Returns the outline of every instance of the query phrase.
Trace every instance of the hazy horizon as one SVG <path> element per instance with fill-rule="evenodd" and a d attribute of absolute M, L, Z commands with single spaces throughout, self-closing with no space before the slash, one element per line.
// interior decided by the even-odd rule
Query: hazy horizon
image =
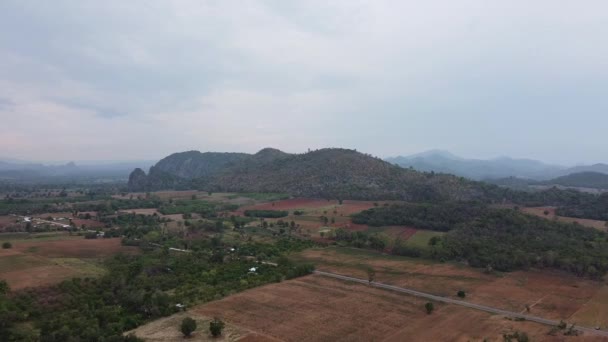
<path fill-rule="evenodd" d="M 157 158 L 143 159 L 126 159 L 108 160 L 86 159 L 47 160 L 29 160 L 17 158 L 6 158 L 0 154 L 0 161 L 23 163 L 38 163 L 46 165 L 61 165 L 72 162 L 84 166 L 112 164 L 151 163 L 155 163 L 169 155 L 164 155 Z M 452 153 L 450 150 L 436 149 L 427 150 L 406 154 L 381 156 L 372 154 L 372 156 L 378 157 L 384 159 L 388 159 L 398 157 L 409 157 L 432 152 L 447 152 L 452 154 L 456 157 L 468 160 L 494 160 L 504 158 L 509 158 L 515 160 L 527 160 L 538 161 L 548 165 L 560 167 L 571 167 L 598 164 L 608 164 L 602 161 L 587 163 L 552 163 L 544 160 L 514 156 L 500 155 L 491 156 L 486 158 L 478 157 L 473 157 Z M 212 151 L 196 150 L 200 152 L 214 152 L 223 153 L 228 152 L 253 154 L 264 148 L 276 148 L 271 146 L 267 146 L 251 152 L 247 151 Z M 284 152 L 297 154 L 308 152 L 308 149 L 304 151 L 287 151 L 279 149 Z M 323 148 L 334 148 L 355 149 L 347 147 L 320 147 Z M 176 151 L 174 153 L 193 151 L 192 150 Z M 357 150 L 358 152 L 370 154 L 369 152 Z"/>
<path fill-rule="evenodd" d="M 0 5 L 0 157 L 32 161 L 146 161 L 189 150 L 254 153 L 267 146 L 291 153 L 326 147 L 350 148 L 384 158 L 441 149 L 466 158 L 489 159 L 501 156 L 539 160 L 550 164 L 569 165 L 607 163 L 605 136 L 608 125 L 608 49 L 607 2 L 598 1 L 558 4 L 552 1 L 490 3 L 484 0 L 404 2 L 304 1 L 120 1 L 88 2 L 64 0 L 37 2 L 5 0 Z"/>

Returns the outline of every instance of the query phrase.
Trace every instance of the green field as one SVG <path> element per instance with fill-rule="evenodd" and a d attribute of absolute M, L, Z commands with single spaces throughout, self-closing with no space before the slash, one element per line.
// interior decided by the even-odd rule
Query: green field
<path fill-rule="evenodd" d="M 66 232 L 45 232 L 43 233 L 0 233 L 0 242 L 8 241 L 13 243 L 14 242 L 22 242 L 45 241 L 63 240 L 70 239 L 82 239 L 82 236 L 74 235 L 70 235 Z"/>
<path fill-rule="evenodd" d="M 28 255 L 8 255 L 0 258 L 0 273 L 2 273 L 20 270 L 36 267 L 42 266 L 46 266 L 52 264 L 48 260 Z"/>
<path fill-rule="evenodd" d="M 406 241 L 406 245 L 419 248 L 424 249 L 429 247 L 429 240 L 433 237 L 441 237 L 446 233 L 441 232 L 426 230 L 419 230 Z"/>

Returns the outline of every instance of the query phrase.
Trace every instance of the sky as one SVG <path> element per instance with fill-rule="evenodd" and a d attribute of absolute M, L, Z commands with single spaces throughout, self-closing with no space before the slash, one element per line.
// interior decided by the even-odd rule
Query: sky
<path fill-rule="evenodd" d="M 443 149 L 466 157 L 485 158 L 505 156 L 532 158 L 554 163 L 569 164 L 608 162 L 608 1 L 511 0 L 403 1 L 369 0 L 316 1 L 178 0 L 105 0 L 1 0 L 0 5 L 0 157 L 28 160 L 135 160 L 158 159 L 174 152 L 189 150 L 254 152 L 268 145 L 291 153 L 326 147 L 351 148 L 382 157 L 411 154 L 430 149 Z"/>

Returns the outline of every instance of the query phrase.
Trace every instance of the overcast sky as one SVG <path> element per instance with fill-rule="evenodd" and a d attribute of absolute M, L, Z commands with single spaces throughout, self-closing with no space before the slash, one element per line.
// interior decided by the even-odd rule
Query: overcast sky
<path fill-rule="evenodd" d="M 466 157 L 486 158 L 504 155 L 533 158 L 555 163 L 608 162 L 608 1 L 509 0 L 409 1 L 291 1 L 199 0 L 185 1 L 1 0 L 0 9 L 0 156 L 30 160 L 125 160 L 154 159 L 182 150 L 254 152 L 269 145 L 293 153 L 321 147 L 348 147 L 383 157 L 410 154 L 438 147 Z"/>

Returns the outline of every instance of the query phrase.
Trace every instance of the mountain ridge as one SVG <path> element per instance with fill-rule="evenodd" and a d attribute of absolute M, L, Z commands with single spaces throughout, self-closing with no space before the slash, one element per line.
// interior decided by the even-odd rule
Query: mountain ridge
<path fill-rule="evenodd" d="M 185 152 L 175 153 L 166 157 L 150 169 L 147 175 L 141 170 L 135 170 L 131 175 L 129 185 L 130 190 L 148 191 L 172 188 L 196 188 L 211 191 L 242 192 L 282 192 L 301 197 L 341 198 L 346 199 L 394 199 L 417 200 L 468 200 L 479 198 L 484 190 L 481 184 L 451 175 L 419 172 L 394 165 L 376 157 L 353 150 L 337 148 L 327 148 L 300 154 L 290 154 L 274 149 L 266 148 L 255 154 L 240 154 L 238 158 L 232 158 L 231 154 L 213 152 L 182 154 Z M 192 166 L 206 164 L 205 172 Z M 195 158 L 186 162 L 189 157 Z"/>
<path fill-rule="evenodd" d="M 600 163 L 591 165 L 582 165 L 571 167 L 549 164 L 531 159 L 504 157 L 500 157 L 492 159 L 471 159 L 463 158 L 442 150 L 432 150 L 408 156 L 399 156 L 384 159 L 387 161 L 404 167 L 427 172 L 440 172 L 453 174 L 475 180 L 483 180 L 500 179 L 513 177 L 541 181 L 548 180 L 574 173 L 583 172 L 599 172 L 608 174 L 608 165 Z"/>

